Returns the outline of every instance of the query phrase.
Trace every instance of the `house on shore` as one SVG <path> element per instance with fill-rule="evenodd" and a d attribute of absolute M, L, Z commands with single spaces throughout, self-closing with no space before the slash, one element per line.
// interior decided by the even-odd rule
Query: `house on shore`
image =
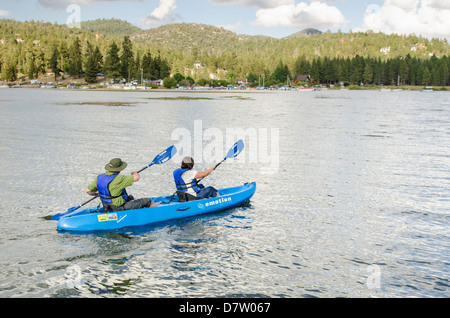
<path fill-rule="evenodd" d="M 309 83 L 313 85 L 317 84 L 317 81 L 313 79 L 312 79 L 310 75 L 298 75 L 296 79 L 295 78 L 295 83 L 304 82 L 305 82 Z"/>

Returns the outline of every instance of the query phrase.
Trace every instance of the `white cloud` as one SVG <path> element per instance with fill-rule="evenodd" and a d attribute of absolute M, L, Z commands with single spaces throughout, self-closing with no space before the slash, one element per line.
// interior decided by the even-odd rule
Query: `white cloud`
<path fill-rule="evenodd" d="M 210 3 L 214 5 L 239 5 L 245 7 L 269 8 L 274 8 L 282 5 L 293 4 L 296 2 L 293 0 L 209 0 Z"/>
<path fill-rule="evenodd" d="M 38 3 L 44 7 L 49 8 L 58 9 L 65 8 L 70 5 L 72 4 L 83 5 L 89 5 L 101 2 L 107 2 L 122 1 L 120 0 L 38 0 Z M 133 1 L 143 1 L 141 0 L 130 0 Z"/>
<path fill-rule="evenodd" d="M 173 11 L 177 8 L 176 4 L 176 0 L 160 0 L 159 6 L 152 11 L 143 21 L 144 24 L 154 26 L 159 24 L 173 22 L 174 18 Z"/>
<path fill-rule="evenodd" d="M 309 4 L 303 2 L 296 4 L 283 5 L 274 8 L 260 9 L 256 12 L 256 19 L 253 24 L 267 27 L 282 26 L 286 26 L 301 29 L 312 27 L 320 29 L 326 29 L 332 27 L 338 27 L 347 23 L 346 19 L 339 9 L 333 6 L 330 6 L 320 1 L 314 1 Z"/>
<path fill-rule="evenodd" d="M 445 9 L 450 10 L 450 1 L 446 0 L 427 0 L 429 1 L 424 1 L 426 2 L 431 6 L 434 8 L 439 9 Z"/>
<path fill-rule="evenodd" d="M 1 10 L 0 8 L 0 17 L 4 17 L 9 15 L 10 13 L 10 12 L 6 10 Z"/>
<path fill-rule="evenodd" d="M 450 1 L 434 0 L 385 0 L 384 4 L 376 10 L 367 10 L 364 17 L 363 26 L 358 30 L 371 30 L 376 32 L 404 34 L 411 34 L 413 33 L 427 37 L 431 37 L 450 38 Z"/>
<path fill-rule="evenodd" d="M 394 7 L 399 8 L 405 11 L 406 12 L 412 12 L 416 9 L 418 4 L 419 4 L 420 0 L 387 0 L 385 4 L 388 4 Z"/>
<path fill-rule="evenodd" d="M 231 31 L 235 31 L 241 28 L 241 24 L 242 23 L 238 22 L 232 25 L 223 25 L 222 27 L 227 30 Z"/>

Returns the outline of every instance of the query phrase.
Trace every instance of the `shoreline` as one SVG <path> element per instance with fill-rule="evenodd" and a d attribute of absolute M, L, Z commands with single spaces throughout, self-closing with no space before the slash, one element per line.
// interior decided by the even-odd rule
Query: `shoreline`
<path fill-rule="evenodd" d="M 8 84 L 2 84 L 0 88 L 20 88 L 43 89 L 56 89 L 63 90 L 86 91 L 119 91 L 142 92 L 154 91 L 177 92 L 185 92 L 189 93 L 202 92 L 250 92 L 273 91 L 328 91 L 326 90 L 335 91 L 343 90 L 362 91 L 421 91 L 425 89 L 425 86 L 382 86 L 372 86 L 368 87 L 352 85 L 348 87 L 334 88 L 325 87 L 302 89 L 294 87 L 289 89 L 271 88 L 239 88 L 233 89 L 210 87 L 206 87 L 186 88 L 182 87 L 178 88 L 167 88 L 163 87 L 153 88 L 148 87 L 140 88 L 127 86 L 113 87 L 102 87 L 86 85 L 79 87 L 72 87 L 52 85 L 34 85 L 28 84 L 22 85 L 18 84 L 14 85 Z M 437 92 L 441 92 L 450 91 L 450 87 L 442 86 L 435 87 L 431 87 L 428 91 Z"/>

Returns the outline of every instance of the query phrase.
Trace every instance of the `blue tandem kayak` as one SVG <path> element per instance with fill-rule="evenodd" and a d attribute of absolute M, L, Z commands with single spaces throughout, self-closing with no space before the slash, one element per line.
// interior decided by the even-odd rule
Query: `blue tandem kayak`
<path fill-rule="evenodd" d="M 152 202 L 162 202 L 158 207 L 146 208 L 105 213 L 102 208 L 90 208 L 68 214 L 60 218 L 56 228 L 61 230 L 80 231 L 113 230 L 125 227 L 138 226 L 209 213 L 223 210 L 240 205 L 248 201 L 253 195 L 256 189 L 256 182 L 244 184 L 240 186 L 218 190 L 220 196 L 212 198 L 197 200 L 186 202 L 179 202 L 176 194 L 171 201 L 171 196 L 152 198 Z"/>

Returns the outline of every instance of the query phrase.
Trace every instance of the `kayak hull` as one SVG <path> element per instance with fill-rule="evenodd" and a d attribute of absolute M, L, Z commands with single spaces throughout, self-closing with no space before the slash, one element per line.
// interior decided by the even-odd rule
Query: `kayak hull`
<path fill-rule="evenodd" d="M 256 189 L 256 183 L 254 182 L 231 188 L 227 188 L 219 190 L 219 197 L 198 200 L 186 202 L 178 202 L 177 196 L 169 203 L 171 196 L 152 198 L 152 202 L 161 202 L 161 204 L 157 207 L 104 213 L 103 209 L 90 208 L 69 214 L 61 218 L 58 222 L 57 228 L 60 230 L 77 231 L 82 231 L 113 230 L 133 226 L 139 226 L 171 220 L 189 217 L 197 215 L 215 212 L 241 205 L 249 200 L 253 195 Z"/>

